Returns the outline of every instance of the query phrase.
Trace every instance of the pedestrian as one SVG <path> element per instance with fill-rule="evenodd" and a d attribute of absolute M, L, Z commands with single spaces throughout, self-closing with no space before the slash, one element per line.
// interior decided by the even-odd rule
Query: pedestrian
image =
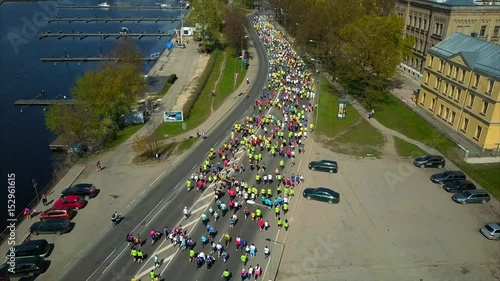
<path fill-rule="evenodd" d="M 261 273 L 261 269 L 259 265 L 260 264 L 257 264 L 254 269 L 254 273 L 255 279 L 256 280 Z"/>
<path fill-rule="evenodd" d="M 285 231 L 287 231 L 289 227 L 289 224 L 287 219 L 286 218 L 283 224 L 283 225 L 285 229 Z"/>
<path fill-rule="evenodd" d="M 269 229 L 270 225 L 268 221 L 266 220 L 264 224 L 264 227 L 266 231 Z"/>
<path fill-rule="evenodd" d="M 101 161 L 97 161 L 96 167 L 98 172 L 99 171 L 102 169 L 100 162 Z"/>
<path fill-rule="evenodd" d="M 246 264 L 248 260 L 248 259 L 247 255 L 243 254 L 242 254 L 240 258 L 244 266 L 246 266 Z"/>
<path fill-rule="evenodd" d="M 150 277 L 153 281 L 156 277 L 156 275 L 153 269 L 150 271 Z"/>
<path fill-rule="evenodd" d="M 254 244 L 253 243 L 250 247 L 250 256 L 251 258 L 256 256 L 256 248 Z"/>
<path fill-rule="evenodd" d="M 137 259 L 139 263 L 142 263 L 144 259 L 144 257 L 143 253 L 141 249 L 140 248 L 137 252 Z"/>
<path fill-rule="evenodd" d="M 225 281 L 229 281 L 231 276 L 231 274 L 227 268 L 223 271 L 223 272 L 221 276 L 222 279 L 223 277 Z"/>
<path fill-rule="evenodd" d="M 133 262 L 136 262 L 137 260 L 137 249 L 136 251 L 135 247 L 132 247 L 131 251 L 131 255 L 133 258 Z"/>
<path fill-rule="evenodd" d="M 280 219 L 279 217 L 277 221 L 278 229 L 281 229 L 282 226 L 282 222 L 281 217 Z"/>
<path fill-rule="evenodd" d="M 268 258 L 270 254 L 270 250 L 267 245 L 266 245 L 264 249 L 264 251 L 265 259 L 266 259 Z"/>
<path fill-rule="evenodd" d="M 25 217 L 29 217 L 30 220 L 31 218 L 31 210 L 29 208 L 25 208 L 23 212 L 23 214 Z"/>
<path fill-rule="evenodd" d="M 261 232 L 264 228 L 265 224 L 262 218 L 260 218 L 259 221 L 260 230 Z"/>
<path fill-rule="evenodd" d="M 154 264 L 155 268 L 156 268 L 160 267 L 160 263 L 158 258 L 156 254 L 153 259 Z"/>
<path fill-rule="evenodd" d="M 42 202 L 44 206 L 47 206 L 48 205 L 47 198 L 46 194 L 42 194 L 41 197 Z"/>

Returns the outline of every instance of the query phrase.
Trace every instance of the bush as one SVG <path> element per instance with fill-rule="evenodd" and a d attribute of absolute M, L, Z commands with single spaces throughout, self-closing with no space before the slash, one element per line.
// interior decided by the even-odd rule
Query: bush
<path fill-rule="evenodd" d="M 183 107 L 183 111 L 184 119 L 188 119 L 192 109 L 194 105 L 205 86 L 210 76 L 210 75 L 214 68 L 217 58 L 220 54 L 220 52 L 214 52 L 212 56 L 210 58 L 205 69 L 198 79 L 198 82 L 195 89 L 193 93 L 186 102 Z"/>
<path fill-rule="evenodd" d="M 177 74 L 172 74 L 168 77 L 167 82 L 168 83 L 172 84 L 179 78 L 175 75 Z"/>

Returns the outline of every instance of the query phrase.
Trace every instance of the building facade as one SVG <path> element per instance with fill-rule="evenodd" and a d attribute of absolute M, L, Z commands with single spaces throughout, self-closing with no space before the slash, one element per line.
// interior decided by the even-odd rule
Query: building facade
<path fill-rule="evenodd" d="M 455 33 L 429 49 L 424 66 L 421 88 L 416 101 L 418 106 L 432 113 L 433 117 L 456 132 L 464 136 L 483 151 L 497 150 L 500 146 L 500 45 L 459 33 Z"/>
<path fill-rule="evenodd" d="M 405 19 L 406 24 L 404 34 L 414 39 L 416 44 L 413 49 L 413 57 L 404 58 L 402 68 L 408 73 L 419 79 L 424 68 L 424 64 L 428 50 L 435 45 L 454 32 L 458 32 L 484 40 L 496 43 L 500 43 L 500 1 L 496 0 L 490 1 L 458 0 L 398 0 L 396 6 L 396 11 L 399 16 Z"/>

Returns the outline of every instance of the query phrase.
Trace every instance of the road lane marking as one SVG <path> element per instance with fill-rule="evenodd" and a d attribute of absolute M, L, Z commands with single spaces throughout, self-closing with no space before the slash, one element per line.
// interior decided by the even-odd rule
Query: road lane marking
<path fill-rule="evenodd" d="M 165 174 L 166 170 L 164 171 L 152 182 L 151 183 L 149 186 L 150 187 L 158 180 Z"/>
<path fill-rule="evenodd" d="M 89 242 L 78 254 L 77 256 L 81 256 L 81 255 L 91 243 Z"/>
<path fill-rule="evenodd" d="M 111 256 L 116 250 L 116 247 L 108 256 L 101 264 L 104 264 Z M 90 280 L 95 273 L 99 270 L 100 266 L 86 279 L 86 281 Z"/>
<path fill-rule="evenodd" d="M 71 261 L 63 268 L 66 269 L 67 268 L 71 265 L 73 261 Z"/>
<path fill-rule="evenodd" d="M 190 211 L 190 216 L 204 209 L 206 209 L 207 206 L 210 205 L 210 202 L 192 211 Z"/>
<path fill-rule="evenodd" d="M 141 277 L 149 275 L 150 271 L 156 269 L 156 266 L 151 266 L 146 270 L 145 270 L 140 273 L 135 275 L 138 281 L 139 279 L 140 281 Z M 162 260 L 161 259 L 161 264 L 165 264 L 170 262 L 173 258 L 175 254 L 173 254 L 166 258 Z M 163 272 L 163 271 L 158 275 L 162 276 Z M 139 270 L 143 270 L 144 266 Z"/>
<path fill-rule="evenodd" d="M 138 197 L 142 196 L 145 192 L 147 190 L 143 190 L 138 196 Z"/>

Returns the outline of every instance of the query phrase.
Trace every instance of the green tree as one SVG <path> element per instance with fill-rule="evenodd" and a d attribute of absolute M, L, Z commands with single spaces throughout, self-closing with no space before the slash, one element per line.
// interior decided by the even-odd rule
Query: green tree
<path fill-rule="evenodd" d="M 246 34 L 245 31 L 245 26 L 246 18 L 240 10 L 233 6 L 229 6 L 225 11 L 224 20 L 224 32 L 225 38 L 229 44 L 237 50 L 241 51 L 242 41 Z"/>
<path fill-rule="evenodd" d="M 45 113 L 45 117 L 46 125 L 50 131 L 61 137 L 66 141 L 72 143 L 76 142 L 91 143 L 99 137 L 101 129 L 99 121 L 95 113 L 84 109 L 78 105 L 50 105 Z"/>
<path fill-rule="evenodd" d="M 342 63 L 344 70 L 344 75 L 343 80 L 348 86 L 352 92 L 368 98 L 368 101 L 375 101 L 381 97 L 383 92 L 389 88 L 393 83 L 392 79 L 396 72 L 396 68 L 404 55 L 411 55 L 411 47 L 415 44 L 411 39 L 402 37 L 402 31 L 404 23 L 402 19 L 394 15 L 378 17 L 376 16 L 365 16 L 346 26 L 341 30 L 341 35 L 343 43 L 342 48 Z"/>
<path fill-rule="evenodd" d="M 190 17 L 189 21 L 194 22 L 199 28 L 199 32 L 202 38 L 204 45 L 217 44 L 220 40 L 220 34 L 222 26 L 223 20 L 223 16 L 224 6 L 222 0 L 192 0 L 190 5 L 191 9 L 189 16 Z"/>

